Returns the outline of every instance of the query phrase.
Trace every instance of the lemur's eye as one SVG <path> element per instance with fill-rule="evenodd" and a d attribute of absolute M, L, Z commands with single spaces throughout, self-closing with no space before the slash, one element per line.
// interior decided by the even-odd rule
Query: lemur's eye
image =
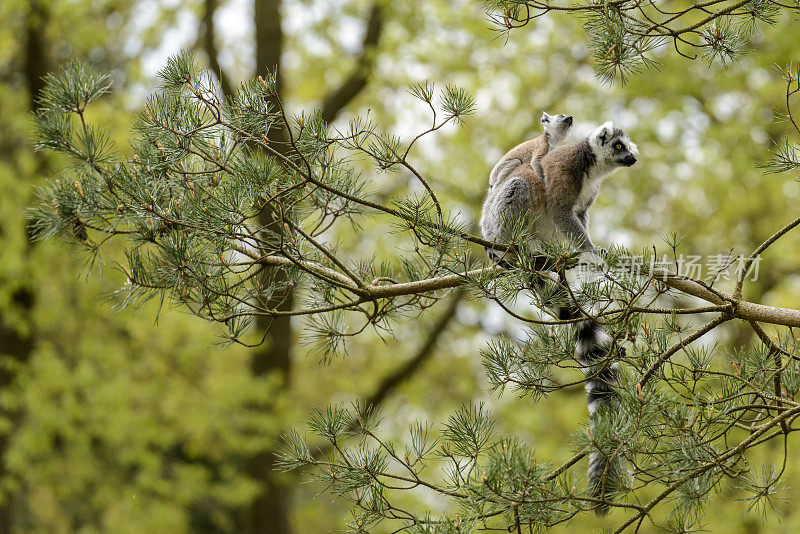
<path fill-rule="evenodd" d="M 614 146 L 615 149 L 618 150 L 622 150 L 623 146 L 621 143 L 616 143 Z"/>

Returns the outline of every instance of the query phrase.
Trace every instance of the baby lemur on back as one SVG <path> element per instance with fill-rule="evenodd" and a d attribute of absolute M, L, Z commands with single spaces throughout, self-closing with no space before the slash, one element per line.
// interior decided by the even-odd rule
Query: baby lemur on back
<path fill-rule="evenodd" d="M 540 120 L 544 131 L 540 136 L 526 141 L 518 145 L 505 154 L 492 169 L 489 179 L 489 186 L 486 199 L 483 206 L 480 225 L 485 238 L 487 231 L 484 224 L 492 225 L 495 219 L 490 211 L 494 206 L 495 197 L 509 176 L 520 177 L 527 181 L 537 180 L 543 182 L 542 158 L 565 138 L 573 123 L 573 117 L 562 114 L 550 115 L 544 111 Z M 510 265 L 488 249 L 490 255 L 503 266 Z M 538 188 L 533 189 L 538 192 Z"/>
<path fill-rule="evenodd" d="M 490 190 L 502 183 L 509 174 L 522 164 L 527 164 L 535 170 L 542 177 L 541 160 L 550 150 L 554 148 L 563 140 L 573 124 L 573 117 L 562 114 L 552 116 L 544 111 L 540 120 L 544 131 L 542 135 L 519 144 L 504 155 L 491 171 L 489 181 Z"/>

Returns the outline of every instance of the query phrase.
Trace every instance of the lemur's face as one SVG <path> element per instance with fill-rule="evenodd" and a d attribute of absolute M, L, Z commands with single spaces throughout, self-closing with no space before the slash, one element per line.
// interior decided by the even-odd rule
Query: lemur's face
<path fill-rule="evenodd" d="M 637 160 L 638 148 L 622 130 L 613 127 L 612 123 L 608 122 L 595 130 L 590 137 L 590 143 L 595 153 L 605 164 L 609 164 L 617 166 L 632 166 Z"/>
<path fill-rule="evenodd" d="M 550 115 L 544 111 L 541 121 L 544 131 L 548 133 L 557 142 L 566 136 L 573 124 L 573 117 L 564 114 Z"/>

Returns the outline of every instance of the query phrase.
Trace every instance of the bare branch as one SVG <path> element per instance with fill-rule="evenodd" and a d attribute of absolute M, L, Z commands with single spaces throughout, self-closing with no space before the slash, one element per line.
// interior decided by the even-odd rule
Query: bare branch
<path fill-rule="evenodd" d="M 418 281 L 380 285 L 371 284 L 361 289 L 349 278 L 338 272 L 313 262 L 299 261 L 302 266 L 326 279 L 333 279 L 356 294 L 373 299 L 423 294 L 462 286 L 470 279 L 493 273 L 504 273 L 504 269 L 498 266 L 486 267 Z M 660 279 L 669 287 L 718 305 L 730 304 L 732 317 L 744 320 L 787 326 L 800 327 L 800 310 L 769 306 L 736 299 L 723 293 L 711 290 L 697 281 L 662 270 L 654 270 L 655 278 Z M 272 255 L 256 259 L 262 264 L 279 266 L 294 266 L 296 262 L 284 257 Z M 701 308 L 699 312 L 706 312 L 706 308 Z"/>
<path fill-rule="evenodd" d="M 679 276 L 664 270 L 654 270 L 654 278 L 663 280 L 666 285 L 672 288 L 715 304 L 720 305 L 727 303 L 731 303 L 733 307 L 733 316 L 746 321 L 755 321 L 772 324 L 795 327 L 800 326 L 800 310 L 768 306 L 741 300 L 709 288 L 698 281 Z"/>

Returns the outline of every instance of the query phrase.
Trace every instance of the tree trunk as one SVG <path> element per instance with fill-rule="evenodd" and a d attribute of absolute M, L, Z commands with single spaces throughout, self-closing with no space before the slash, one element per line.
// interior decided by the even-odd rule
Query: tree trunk
<path fill-rule="evenodd" d="M 253 501 L 247 511 L 244 523 L 245 531 L 250 534 L 290 534 L 291 530 L 289 519 L 290 489 L 271 471 L 276 458 L 274 450 L 268 449 L 250 458 L 246 465 L 249 476 L 263 483 L 261 494 Z M 289 317 L 284 316 L 269 320 L 260 317 L 256 324 L 260 330 L 271 329 L 264 344 L 253 351 L 251 365 L 253 375 L 258 376 L 276 373 L 280 375 L 284 389 L 288 388 L 290 377 L 290 357 L 292 345 L 292 331 Z M 267 70 L 276 70 L 279 92 L 281 85 L 281 61 L 283 38 L 281 23 L 280 0 L 256 0 L 254 8 L 257 74 L 262 74 Z M 280 302 L 279 309 L 287 310 L 292 308 L 292 293 L 290 290 L 274 298 Z M 276 223 L 264 214 L 260 222 L 266 226 Z M 283 137 L 282 130 L 270 133 L 273 139 Z"/>
<path fill-rule="evenodd" d="M 43 77 L 49 72 L 49 59 L 46 55 L 45 31 L 49 14 L 46 8 L 40 0 L 31 0 L 25 28 L 26 36 L 26 47 L 23 72 L 30 94 L 31 109 L 35 110 L 38 106 L 38 100 L 44 85 Z"/>
<path fill-rule="evenodd" d="M 250 459 L 247 465 L 248 474 L 264 483 L 264 490 L 249 508 L 245 520 L 245 532 L 253 534 L 289 534 L 291 530 L 289 522 L 290 490 L 271 470 L 275 460 L 274 451 L 269 449 Z M 374 55 L 384 27 L 384 14 L 381 2 L 376 1 L 369 10 L 365 23 L 365 32 L 361 50 L 352 73 L 323 100 L 322 113 L 326 121 L 332 121 L 366 86 L 374 65 Z M 254 12 L 257 73 L 262 74 L 266 70 L 275 70 L 279 95 L 282 87 L 281 61 L 283 49 L 283 35 L 281 23 L 281 0 L 255 0 Z M 291 367 L 290 358 L 293 340 L 290 318 L 285 316 L 267 320 L 260 317 L 256 324 L 260 330 L 271 329 L 265 345 L 253 352 L 251 366 L 254 375 L 258 376 L 276 373 L 280 375 L 283 387 L 288 389 Z M 269 305 L 282 310 L 292 309 L 293 292 L 289 289 L 280 295 L 276 295 Z M 287 132 L 280 130 L 270 133 L 270 138 L 281 142 L 287 140 Z M 266 226 L 279 223 L 270 218 L 270 213 L 263 212 L 260 223 Z M 406 374 L 413 374 L 418 364 Z M 279 142 L 274 146 L 285 146 Z"/>
<path fill-rule="evenodd" d="M 43 77 L 47 72 L 49 62 L 45 52 L 45 31 L 49 13 L 39 0 L 31 0 L 24 27 L 25 48 L 22 73 L 26 82 L 31 110 L 35 111 L 38 106 L 38 100 L 44 86 Z M 17 369 L 28 362 L 35 345 L 34 333 L 22 333 L 0 313 L 0 355 L 4 358 L 0 362 L 0 392 L 6 390 L 15 380 Z M 16 314 L 25 318 L 30 324 L 35 303 L 35 293 L 26 280 L 17 280 L 18 287 L 13 292 L 11 305 L 17 310 Z M 3 494 L 0 498 L 0 534 L 11 534 L 13 525 L 13 495 Z M 0 480 L 8 476 L 5 463 L 11 432 L 0 434 Z M 9 417 L 12 422 L 18 419 L 18 414 L 5 412 L 4 416 Z M 28 249 L 34 245 L 28 240 L 25 245 Z M 23 250 L 26 255 L 30 250 Z"/>

